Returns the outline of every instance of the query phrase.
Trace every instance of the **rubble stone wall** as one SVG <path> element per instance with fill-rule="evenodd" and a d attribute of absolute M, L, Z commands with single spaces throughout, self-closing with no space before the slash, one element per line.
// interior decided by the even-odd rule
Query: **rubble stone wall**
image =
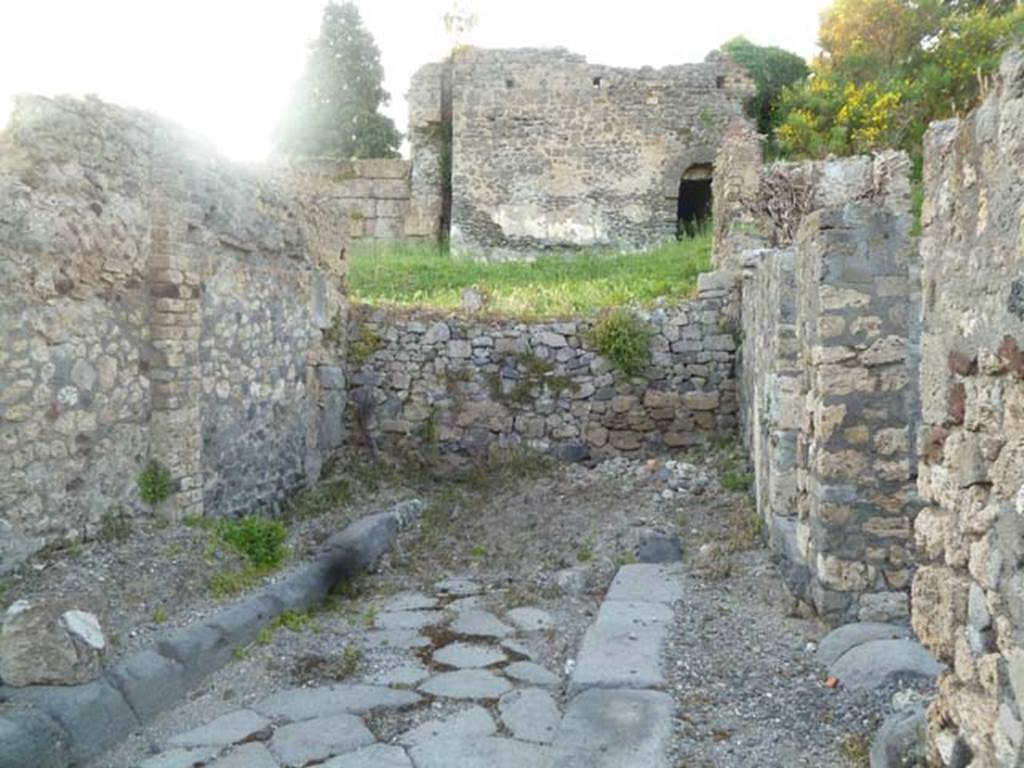
<path fill-rule="evenodd" d="M 89 100 L 21 99 L 9 127 L 0 137 L 0 374 L 0 569 L 8 568 L 38 548 L 95 535 L 106 515 L 152 513 L 140 498 L 135 477 L 150 458 L 171 470 L 173 493 L 156 511 L 172 518 L 191 513 L 225 514 L 276 501 L 286 489 L 318 470 L 321 455 L 340 439 L 344 389 L 337 355 L 322 345 L 323 330 L 344 326 L 339 232 L 315 198 L 229 164 L 158 118 Z"/>
<path fill-rule="evenodd" d="M 717 157 L 715 183 L 715 263 L 722 268 L 742 271 L 741 321 L 744 342 L 738 356 L 742 432 L 754 469 L 757 504 L 790 591 L 831 623 L 907 618 L 912 561 L 908 547 L 910 524 L 918 507 L 913 490 L 915 444 L 911 427 L 917 420 L 916 361 L 918 289 L 915 247 L 910 239 L 909 160 L 898 153 L 815 162 L 762 164 L 760 138 L 750 131 L 731 131 Z"/>
<path fill-rule="evenodd" d="M 663 68 L 633 70 L 596 65 L 563 49 L 486 50 L 470 48 L 456 52 L 448 64 L 425 67 L 414 80 L 410 98 L 410 136 L 414 174 L 414 199 L 424 194 L 428 207 L 442 205 L 437 186 L 449 172 L 451 195 L 451 244 L 455 252 L 497 258 L 546 249 L 600 247 L 637 250 L 676 236 L 677 205 L 684 173 L 702 171 L 707 180 L 722 133 L 731 123 L 748 123 L 743 102 L 753 95 L 753 84 L 743 70 L 722 54 L 712 54 L 702 63 Z M 443 156 L 449 141 L 450 159 Z M 444 77 L 450 72 L 450 92 Z"/>
<path fill-rule="evenodd" d="M 949 667 L 940 679 L 939 696 L 928 713 L 931 756 L 937 766 L 1016 766 L 1024 761 L 1024 579 L 1021 566 L 1024 544 L 1024 244 L 1024 56 L 1019 49 L 1003 58 L 999 84 L 983 104 L 966 118 L 933 124 L 926 137 L 922 250 L 923 304 L 921 383 L 923 419 L 919 490 L 928 505 L 918 516 L 914 534 L 921 566 L 913 585 L 913 625 L 922 642 Z"/>
<path fill-rule="evenodd" d="M 573 459 L 654 449 L 689 447 L 732 434 L 737 424 L 734 361 L 736 322 L 735 277 L 726 273 L 703 274 L 697 299 L 640 313 L 651 329 L 652 365 L 642 377 L 628 379 L 595 351 L 588 337 L 593 319 L 528 323 L 468 317 L 418 315 L 400 317 L 383 310 L 362 309 L 363 318 L 352 321 L 350 435 L 353 440 L 416 446 L 433 443 L 441 450 L 478 455 L 492 446 L 526 446 Z"/>

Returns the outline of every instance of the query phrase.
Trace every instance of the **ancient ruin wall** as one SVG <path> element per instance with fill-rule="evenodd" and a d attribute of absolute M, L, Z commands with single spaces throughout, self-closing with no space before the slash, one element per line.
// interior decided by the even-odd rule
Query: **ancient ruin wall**
<path fill-rule="evenodd" d="M 572 459 L 698 445 L 735 431 L 737 402 L 733 374 L 736 329 L 734 279 L 728 274 L 702 275 L 700 294 L 696 300 L 641 313 L 651 329 L 652 366 L 641 378 L 628 379 L 595 351 L 588 335 L 593 319 L 528 323 L 468 317 L 396 316 L 386 311 L 363 308 L 366 317 L 352 323 L 351 439 L 380 445 L 435 446 L 441 450 L 480 455 L 493 446 L 524 446 Z"/>
<path fill-rule="evenodd" d="M 155 458 L 172 471 L 174 493 L 160 508 L 162 514 L 227 513 L 276 500 L 287 487 L 319 469 L 324 421 L 340 420 L 343 397 L 323 395 L 331 387 L 343 394 L 337 362 L 321 343 L 322 331 L 343 316 L 337 261 L 341 246 L 319 212 L 257 176 L 227 164 L 161 120 L 94 101 L 24 99 L 0 141 L 0 321 L 4 334 L 0 355 L 0 568 L 44 545 L 93 535 L 106 514 L 146 513 L 134 480 L 147 460 Z"/>
<path fill-rule="evenodd" d="M 501 258 L 525 250 L 590 247 L 639 249 L 676 236 L 677 204 L 683 174 L 694 167 L 710 179 L 710 167 L 725 127 L 745 120 L 742 102 L 754 93 L 752 83 L 742 70 L 721 54 L 713 54 L 703 63 L 656 69 L 632 70 L 595 65 L 563 49 L 465 50 L 453 55 L 451 92 L 452 150 L 451 167 L 452 206 L 451 241 L 454 251 Z M 430 104 L 431 110 L 413 109 L 413 167 L 421 163 L 415 122 L 427 124 L 426 113 L 438 116 L 435 125 L 443 125 L 442 99 L 418 94 L 417 83 L 437 90 L 434 70 L 415 80 L 410 105 Z M 438 151 L 430 149 L 427 156 L 433 169 Z"/>
<path fill-rule="evenodd" d="M 921 370 L 923 438 L 918 488 L 929 505 L 918 517 L 915 529 L 918 558 L 923 562 L 913 586 L 913 626 L 924 644 L 950 666 L 940 679 L 939 698 L 928 713 L 932 758 L 942 766 L 1018 766 L 1024 759 L 1024 578 L 1020 565 L 1024 530 L 1024 217 L 1024 56 L 1019 49 L 1003 58 L 998 87 L 970 117 L 932 125 L 926 137 L 922 251 L 924 300 Z"/>
<path fill-rule="evenodd" d="M 754 467 L 757 504 L 790 591 L 829 621 L 905 619 L 910 576 L 909 529 L 916 507 L 912 489 L 914 444 L 910 426 L 917 419 L 916 376 L 916 262 L 909 232 L 908 159 L 896 153 L 818 162 L 761 164 L 760 138 L 744 130 L 729 134 L 715 164 L 715 263 L 743 273 L 741 311 L 743 334 L 739 371 L 742 432 Z"/>
<path fill-rule="evenodd" d="M 348 239 L 352 241 L 366 240 L 385 241 L 410 240 L 435 240 L 438 236 L 438 223 L 412 204 L 412 169 L 409 161 L 398 159 L 368 159 L 345 161 L 322 159 L 291 160 L 280 172 L 289 185 L 300 187 L 306 194 L 315 195 L 321 205 L 329 206 L 344 223 Z"/>

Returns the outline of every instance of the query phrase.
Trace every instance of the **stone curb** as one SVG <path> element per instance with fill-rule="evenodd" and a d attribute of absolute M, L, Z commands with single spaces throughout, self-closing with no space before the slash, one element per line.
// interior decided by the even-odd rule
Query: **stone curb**
<path fill-rule="evenodd" d="M 313 561 L 297 568 L 280 580 L 190 626 L 161 634 L 152 646 L 128 656 L 93 682 L 75 686 L 0 687 L 0 768 L 65 768 L 80 765 L 107 751 L 161 711 L 166 710 L 205 677 L 229 663 L 236 650 L 252 642 L 263 628 L 285 611 L 303 609 L 322 602 L 335 585 L 368 569 L 391 547 L 399 531 L 417 517 L 423 503 L 415 499 L 395 505 L 390 511 L 361 518 L 327 540 Z"/>

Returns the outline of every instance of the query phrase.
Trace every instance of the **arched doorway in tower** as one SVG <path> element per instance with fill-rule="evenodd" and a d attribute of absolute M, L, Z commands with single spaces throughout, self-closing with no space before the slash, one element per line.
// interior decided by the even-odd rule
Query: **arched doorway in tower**
<path fill-rule="evenodd" d="M 685 170 L 680 181 L 677 209 L 677 238 L 692 237 L 704 229 L 710 221 L 712 210 L 712 164 L 694 164 Z"/>

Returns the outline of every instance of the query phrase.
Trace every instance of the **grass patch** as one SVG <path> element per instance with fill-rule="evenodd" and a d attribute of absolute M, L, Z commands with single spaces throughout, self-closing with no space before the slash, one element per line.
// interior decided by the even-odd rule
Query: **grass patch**
<path fill-rule="evenodd" d="M 615 367 L 630 377 L 640 376 L 649 365 L 651 360 L 650 341 L 651 330 L 629 310 L 617 309 L 608 313 L 597 322 L 590 333 L 590 341 L 602 356 L 609 360 Z"/>
<path fill-rule="evenodd" d="M 157 505 L 171 495 L 172 486 L 172 477 L 169 469 L 165 467 L 155 460 L 150 460 L 137 477 L 137 483 L 142 501 L 150 505 Z"/>
<path fill-rule="evenodd" d="M 184 521 L 186 525 L 208 531 L 210 535 L 207 544 L 207 560 L 211 563 L 218 547 L 233 551 L 243 560 L 242 569 L 231 568 L 212 575 L 207 582 L 212 595 L 217 598 L 232 596 L 248 589 L 265 576 L 279 569 L 287 558 L 288 550 L 285 545 L 288 535 L 287 529 L 281 521 L 259 516 L 248 516 L 236 519 L 214 519 L 198 516 L 189 516 Z"/>
<path fill-rule="evenodd" d="M 570 254 L 544 254 L 529 262 L 488 262 L 471 259 L 453 259 L 435 246 L 402 243 L 382 244 L 364 240 L 353 245 L 350 255 L 348 280 L 352 299 L 366 303 L 424 307 L 446 310 L 459 309 L 463 289 L 476 286 L 487 299 L 486 312 L 498 315 L 535 318 L 575 316 L 622 305 L 646 305 L 658 298 L 684 298 L 694 295 L 698 275 L 711 269 L 711 234 L 707 232 L 639 254 L 624 255 L 587 251 Z"/>

